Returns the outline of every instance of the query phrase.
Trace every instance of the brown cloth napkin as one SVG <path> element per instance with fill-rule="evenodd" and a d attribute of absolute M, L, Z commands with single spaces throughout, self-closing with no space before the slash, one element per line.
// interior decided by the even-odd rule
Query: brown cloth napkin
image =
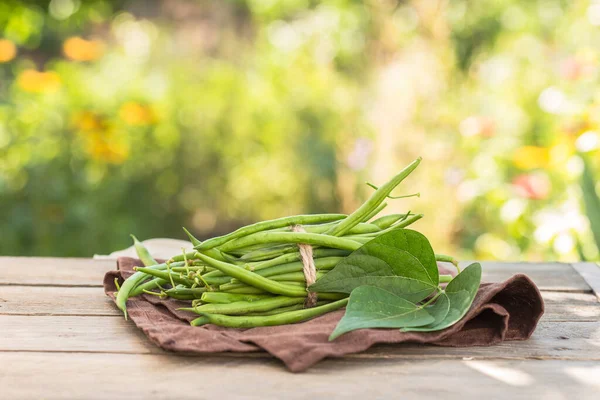
<path fill-rule="evenodd" d="M 129 317 L 154 343 L 166 350 L 189 353 L 242 352 L 266 351 L 284 362 L 291 371 L 297 372 L 305 370 L 325 357 L 336 357 L 363 351 L 377 343 L 427 343 L 435 345 L 456 347 L 493 345 L 506 340 L 524 340 L 530 337 L 544 311 L 544 304 L 539 290 L 529 278 L 522 274 L 518 274 L 501 283 L 483 283 L 467 315 L 455 325 L 438 332 L 402 332 L 397 329 L 362 329 L 345 334 L 330 343 L 328 338 L 345 311 L 339 310 L 305 322 L 291 325 L 245 329 L 224 328 L 211 325 L 192 327 L 188 322 L 198 316 L 192 313 L 175 310 L 190 303 L 171 299 L 161 300 L 157 296 L 145 295 L 129 299 L 127 305 Z M 136 259 L 124 257 L 118 259 L 118 271 L 109 271 L 104 278 L 104 290 L 113 300 L 116 289 L 114 282 L 116 277 L 121 281 L 133 273 L 132 268 L 142 264 Z"/>

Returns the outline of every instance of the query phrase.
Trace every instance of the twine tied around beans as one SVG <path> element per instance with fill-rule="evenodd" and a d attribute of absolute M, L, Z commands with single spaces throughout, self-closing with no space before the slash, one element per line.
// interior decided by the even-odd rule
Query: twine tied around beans
<path fill-rule="evenodd" d="M 313 249 L 311 245 L 298 243 L 298 246 L 303 266 L 303 273 L 305 277 L 307 289 L 311 285 L 316 282 L 316 268 L 313 256 Z M 317 302 L 317 293 L 313 292 L 308 292 L 306 300 L 304 304 L 306 308 L 314 307 Z M 293 232 L 307 232 L 301 225 L 295 225 L 291 228 Z"/>

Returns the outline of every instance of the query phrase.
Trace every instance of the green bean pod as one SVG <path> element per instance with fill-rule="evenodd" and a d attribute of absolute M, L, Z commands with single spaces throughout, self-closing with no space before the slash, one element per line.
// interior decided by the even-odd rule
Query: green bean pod
<path fill-rule="evenodd" d="M 387 203 L 384 202 L 374 209 L 368 214 L 362 218 L 361 222 L 367 222 L 378 214 L 384 209 L 387 207 Z M 351 228 L 348 232 L 348 234 L 352 232 L 354 228 Z"/>
<path fill-rule="evenodd" d="M 191 308 L 180 308 L 180 310 L 193 312 L 199 314 L 209 313 L 214 314 L 236 315 L 245 314 L 249 312 L 254 312 L 269 311 L 278 308 L 304 303 L 304 298 L 298 297 L 292 297 L 276 296 L 251 302 L 237 302 L 222 304 L 207 304 Z"/>
<path fill-rule="evenodd" d="M 343 214 L 315 214 L 311 215 L 300 215 L 285 217 L 273 220 L 263 221 L 243 227 L 229 234 L 207 240 L 195 248 L 198 250 L 205 250 L 220 246 L 226 242 L 252 234 L 257 232 L 284 227 L 286 226 L 300 224 L 304 225 L 334 221 L 343 219 L 347 216 Z"/>
<path fill-rule="evenodd" d="M 258 243 L 283 243 L 306 244 L 353 251 L 361 246 L 355 242 L 347 239 L 322 234 L 318 234 L 299 232 L 261 232 L 249 237 L 245 237 L 231 241 L 222 246 L 221 250 L 226 251 L 251 245 Z"/>
<path fill-rule="evenodd" d="M 182 278 L 179 274 L 171 273 L 161 270 L 155 270 L 148 268 L 140 267 L 136 267 L 135 270 L 160 278 L 168 282 L 172 281 L 190 287 L 195 283 L 187 278 Z"/>
<path fill-rule="evenodd" d="M 159 264 L 151 255 L 145 246 L 132 234 L 130 235 L 134 242 L 134 247 L 139 258 L 145 266 L 151 266 Z"/>
<path fill-rule="evenodd" d="M 158 288 L 160 288 L 160 285 L 168 284 L 169 283 L 161 278 L 154 278 L 149 281 L 136 286 L 130 293 L 129 297 L 133 297 L 137 296 L 141 294 L 146 290 L 150 290 Z"/>
<path fill-rule="evenodd" d="M 125 319 L 127 318 L 126 304 L 127 300 L 130 296 L 131 291 L 139 284 L 149 277 L 149 275 L 145 273 L 141 272 L 136 272 L 124 281 L 120 289 L 117 294 L 115 302 L 118 308 L 124 313 Z M 163 263 L 152 266 L 146 268 L 148 269 L 157 270 L 164 270 L 168 267 L 166 263 Z M 181 266 L 185 263 L 179 263 L 181 264 L 174 263 L 173 266 Z"/>
<path fill-rule="evenodd" d="M 251 328 L 265 326 L 274 326 L 302 322 L 311 319 L 329 312 L 337 310 L 346 306 L 348 299 L 346 298 L 334 302 L 319 306 L 300 310 L 280 313 L 275 315 L 263 316 L 228 316 L 220 314 L 201 314 L 202 322 L 208 321 L 208 323 L 224 327 L 239 328 Z M 190 324 L 195 325 L 194 321 Z"/>
<path fill-rule="evenodd" d="M 385 229 L 389 227 L 403 218 L 406 218 L 410 215 L 406 214 L 389 214 L 391 215 L 386 215 L 379 218 L 370 223 L 377 226 L 381 229 Z"/>
<path fill-rule="evenodd" d="M 419 157 L 405 168 L 388 182 L 377 189 L 368 200 L 364 203 L 356 210 L 328 232 L 328 234 L 335 236 L 341 236 L 353 227 L 360 222 L 382 203 L 385 199 L 394 189 L 398 185 L 415 170 L 420 163 L 422 159 Z"/>
<path fill-rule="evenodd" d="M 251 302 L 267 298 L 272 297 L 272 295 L 262 295 L 240 294 L 236 294 L 220 292 L 204 292 L 200 298 L 202 302 L 209 303 L 213 303 L 224 304 L 243 301 L 244 302 Z"/>
<path fill-rule="evenodd" d="M 244 283 L 254 287 L 271 293 L 294 297 L 306 297 L 307 295 L 306 289 L 298 288 L 293 288 L 279 283 L 246 270 L 230 264 L 210 258 L 210 257 L 200 253 L 200 258 L 208 264 L 213 267 L 220 270 L 233 278 L 237 278 Z"/>

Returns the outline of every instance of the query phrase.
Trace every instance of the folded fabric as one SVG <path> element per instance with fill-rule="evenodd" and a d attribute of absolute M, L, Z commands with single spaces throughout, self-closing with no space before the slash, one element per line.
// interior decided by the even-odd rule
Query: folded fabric
<path fill-rule="evenodd" d="M 345 310 L 339 310 L 305 322 L 297 324 L 247 329 L 233 329 L 209 325 L 194 327 L 188 323 L 198 315 L 176 309 L 180 307 L 189 306 L 189 302 L 165 299 L 146 294 L 128 299 L 127 306 L 129 318 L 141 329 L 152 342 L 165 350 L 187 353 L 252 352 L 264 350 L 283 361 L 290 370 L 296 372 L 303 371 L 326 357 L 337 357 L 363 351 L 378 343 L 402 343 L 406 342 L 458 347 L 494 345 L 506 340 L 524 340 L 530 337 L 544 311 L 544 304 L 539 290 L 526 275 L 518 274 L 501 283 L 482 283 L 470 309 L 463 319 L 449 328 L 436 332 L 402 332 L 397 329 L 362 329 L 345 334 L 330 342 L 328 338 L 343 315 Z M 104 278 L 105 293 L 114 299 L 116 290 L 115 277 L 121 282 L 133 273 L 133 266 L 142 266 L 138 259 L 122 257 L 117 260 L 118 270 L 108 272 Z"/>

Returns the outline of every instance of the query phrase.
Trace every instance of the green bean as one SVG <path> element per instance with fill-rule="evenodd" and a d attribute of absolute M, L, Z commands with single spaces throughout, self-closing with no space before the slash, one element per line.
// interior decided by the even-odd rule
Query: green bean
<path fill-rule="evenodd" d="M 194 326 L 201 326 L 209 323 L 209 319 L 205 317 L 199 317 L 190 322 L 191 325 Z"/>
<path fill-rule="evenodd" d="M 229 282 L 232 278 L 228 276 L 212 277 L 207 277 L 206 275 L 202 275 L 203 279 L 210 285 L 220 285 Z"/>
<path fill-rule="evenodd" d="M 389 227 L 398 221 L 403 218 L 407 218 L 409 214 L 389 214 L 391 215 L 386 215 L 379 218 L 371 222 L 371 224 L 375 225 L 382 229 L 385 229 Z"/>
<path fill-rule="evenodd" d="M 267 316 L 279 314 L 286 312 L 292 311 L 301 310 L 305 308 L 305 304 L 297 304 L 291 306 L 283 307 L 275 309 L 269 311 L 259 312 L 255 312 L 244 314 L 247 316 Z M 324 305 L 330 303 L 330 301 L 318 301 L 314 306 L 319 306 Z"/>
<path fill-rule="evenodd" d="M 284 253 L 296 251 L 297 247 L 294 245 L 283 244 L 264 248 L 265 241 L 263 240 L 264 234 L 290 233 L 290 229 L 273 231 L 261 232 L 246 236 L 244 238 L 229 242 L 222 247 L 223 250 L 240 256 L 240 260 L 249 261 L 259 261 L 271 259 Z M 351 235 L 358 235 L 370 233 L 374 234 L 382 230 L 380 228 L 371 224 L 361 223 L 353 228 L 346 234 Z M 328 226 L 322 225 L 317 228 L 304 227 L 307 233 L 322 234 L 328 230 Z M 247 249 L 253 249 L 247 253 L 243 251 Z M 315 246 L 324 245 L 316 242 Z M 247 245 L 250 243 L 257 243 L 259 244 Z"/>
<path fill-rule="evenodd" d="M 183 284 L 187 286 L 191 286 L 195 283 L 189 279 L 180 277 L 178 274 L 168 273 L 170 272 L 160 270 L 156 270 L 148 268 L 138 267 L 133 268 L 140 272 L 141 272 L 160 278 L 167 281 L 173 280 L 175 282 Z"/>
<path fill-rule="evenodd" d="M 191 260 L 198 259 L 197 255 L 198 251 L 192 251 L 177 255 L 171 258 L 168 262 L 175 262 L 187 260 Z M 210 250 L 203 251 L 203 253 L 221 261 L 225 261 L 225 257 L 221 252 L 216 249 L 208 249 Z"/>
<path fill-rule="evenodd" d="M 449 262 L 453 264 L 459 273 L 461 272 L 460 269 L 458 261 L 453 257 L 441 254 L 436 254 L 435 257 L 436 257 L 436 261 Z"/>
<path fill-rule="evenodd" d="M 371 233 L 376 232 L 381 230 L 379 227 L 369 223 L 365 223 L 361 222 L 351 229 L 347 234 L 356 234 Z M 328 230 L 333 226 L 338 224 L 339 222 L 324 224 L 316 225 L 304 225 L 303 228 L 309 233 L 324 233 Z M 291 230 L 291 227 L 284 228 L 275 229 L 268 232 L 286 232 Z"/>
<path fill-rule="evenodd" d="M 287 263 L 302 259 L 299 252 L 294 253 L 285 254 L 275 259 L 265 261 L 261 263 L 251 265 L 249 270 L 256 271 Z M 313 253 L 313 257 L 315 260 L 320 258 L 333 257 L 344 257 L 350 254 L 352 252 L 347 250 L 333 249 L 326 249 L 314 249 Z"/>
<path fill-rule="evenodd" d="M 258 243 L 287 243 L 306 244 L 340 249 L 353 251 L 361 247 L 355 242 L 342 238 L 322 234 L 318 234 L 298 232 L 260 232 L 248 238 L 246 237 L 231 241 L 220 248 L 224 251 Z"/>
<path fill-rule="evenodd" d="M 220 291 L 228 291 L 232 290 L 245 288 L 254 286 L 238 281 L 234 283 L 228 283 L 220 285 L 219 288 Z M 304 288 L 306 287 L 305 283 L 294 281 L 271 281 L 275 283 L 278 283 L 287 287 L 291 290 L 295 288 Z M 296 295 L 292 297 L 297 297 Z"/>
<path fill-rule="evenodd" d="M 132 234 L 130 235 L 134 242 L 134 247 L 139 258 L 145 266 L 151 266 L 159 264 L 151 255 L 147 248 Z"/>
<path fill-rule="evenodd" d="M 197 246 L 201 244 L 201 241 L 196 238 L 184 227 L 182 227 L 182 228 L 190 240 L 193 246 Z"/>
<path fill-rule="evenodd" d="M 366 222 L 373 218 L 375 216 L 380 212 L 387 207 L 387 202 L 386 204 L 385 202 L 381 204 L 364 217 L 362 218 L 362 222 Z M 348 231 L 349 234 L 351 232 L 353 228 Z"/>
<path fill-rule="evenodd" d="M 254 270 L 254 273 L 258 274 L 265 277 L 269 277 L 275 275 L 292 272 L 301 271 L 303 270 L 303 263 L 299 261 L 289 263 L 277 265 L 272 267 L 258 270 Z M 344 257 L 327 257 L 323 258 L 314 259 L 315 266 L 317 270 L 327 270 L 331 269 L 341 261 Z"/>
<path fill-rule="evenodd" d="M 202 295 L 208 291 L 205 287 L 190 289 L 192 288 L 185 288 L 177 287 L 175 288 L 167 289 L 165 292 L 168 296 L 176 299 L 185 300 L 191 300 L 201 298 Z"/>
<path fill-rule="evenodd" d="M 265 269 L 294 262 L 301 259 L 299 252 L 284 254 L 274 259 L 269 260 L 257 263 L 250 263 L 246 264 L 245 269 L 256 272 Z M 332 249 L 315 249 L 313 252 L 313 258 L 317 264 L 319 259 L 333 257 L 343 257 L 348 255 L 352 252 L 346 250 Z M 203 275 L 205 277 L 211 277 L 224 276 L 224 274 L 220 271 L 216 270 Z M 321 269 L 327 268 L 326 264 L 332 260 L 330 260 L 322 263 L 319 267 Z M 285 272 L 291 272 L 293 271 L 285 270 Z M 280 271 L 275 273 L 281 273 Z M 262 276 L 268 276 L 267 274 Z"/>
<path fill-rule="evenodd" d="M 344 238 L 346 239 L 351 240 L 359 244 L 359 247 L 363 245 L 374 238 L 378 236 L 377 234 L 366 234 L 363 236 L 345 236 Z"/>
<path fill-rule="evenodd" d="M 306 282 L 306 280 L 303 272 L 289 272 L 291 273 L 286 273 L 278 275 L 269 276 L 269 278 L 275 281 L 301 282 Z M 326 273 L 322 272 L 317 272 L 316 274 L 316 278 L 317 280 L 321 278 Z"/>
<path fill-rule="evenodd" d="M 254 287 L 271 293 L 289 296 L 292 297 L 306 297 L 307 293 L 305 289 L 299 288 L 293 288 L 279 283 L 246 270 L 221 261 L 216 260 L 203 254 L 199 254 L 200 258 L 208 264 L 213 267 L 220 270 L 231 277 L 239 279 L 242 282 Z"/>
<path fill-rule="evenodd" d="M 346 298 L 327 304 L 311 308 L 294 311 L 286 312 L 274 315 L 266 316 L 227 316 L 219 314 L 203 314 L 201 318 L 206 317 L 202 321 L 208 320 L 208 323 L 224 327 L 239 328 L 250 328 L 264 326 L 271 326 L 295 323 L 302 322 L 346 306 L 348 299 Z M 193 326 L 195 320 L 191 322 Z"/>
<path fill-rule="evenodd" d="M 129 297 L 134 297 L 139 295 L 145 291 L 143 290 L 149 290 L 157 288 L 160 288 L 160 285 L 163 285 L 168 283 L 168 282 L 160 278 L 154 278 L 149 281 L 136 286 L 130 293 Z"/>
<path fill-rule="evenodd" d="M 168 295 L 171 293 L 177 295 L 184 295 L 188 296 L 193 299 L 200 299 L 204 293 L 211 293 L 213 292 L 208 292 L 206 287 L 199 287 L 191 288 L 183 287 L 185 288 L 179 287 L 168 289 L 164 292 Z"/>
<path fill-rule="evenodd" d="M 198 251 L 192 251 L 173 256 L 167 261 L 171 263 L 176 262 L 181 262 L 185 260 L 193 260 L 199 258 L 196 256 L 197 252 Z"/>
<path fill-rule="evenodd" d="M 271 259 L 278 256 L 283 253 L 288 253 L 288 252 L 297 250 L 297 246 L 285 244 L 286 245 L 279 245 L 266 248 L 262 248 L 251 251 L 242 255 L 240 259 L 246 262 L 253 261 L 262 261 L 266 260 Z M 250 235 L 245 238 L 251 237 L 253 235 Z"/>
<path fill-rule="evenodd" d="M 423 218 L 425 216 L 422 214 L 415 214 L 408 218 L 402 219 L 397 223 L 381 231 L 377 234 L 366 234 L 362 236 L 374 238 L 378 236 L 389 232 L 398 229 L 403 229 L 417 221 Z"/>
<path fill-rule="evenodd" d="M 203 264 L 197 264 L 195 265 L 186 266 L 180 267 L 174 267 L 170 268 L 172 272 L 195 272 L 202 271 L 207 272 L 215 270 Z"/>
<path fill-rule="evenodd" d="M 416 214 L 404 220 L 381 231 L 379 234 L 384 234 L 396 229 L 402 229 L 406 227 L 423 218 L 425 216 L 422 214 Z"/>
<path fill-rule="evenodd" d="M 234 294 L 265 294 L 269 293 L 265 291 L 251 286 L 241 288 L 228 290 L 223 292 Z"/>
<path fill-rule="evenodd" d="M 140 283 L 148 278 L 148 274 L 141 272 L 136 272 L 124 281 L 120 289 L 117 294 L 115 302 L 116 302 L 118 308 L 123 311 L 126 320 L 127 318 L 126 304 L 127 300 L 130 296 L 131 291 Z M 148 269 L 159 270 L 163 270 L 167 268 L 167 264 L 163 263 L 148 267 Z"/>
<path fill-rule="evenodd" d="M 249 235 L 253 233 L 274 229 L 297 224 L 304 224 L 302 225 L 333 221 L 342 219 L 346 217 L 346 215 L 340 214 L 315 214 L 311 215 L 298 215 L 260 222 L 243 227 L 229 234 L 207 240 L 195 248 L 198 250 L 207 250 L 221 245 L 229 241 Z"/>
<path fill-rule="evenodd" d="M 191 308 L 181 308 L 178 310 L 189 311 L 199 314 L 207 313 L 216 314 L 236 315 L 245 314 L 249 312 L 254 312 L 269 311 L 277 308 L 304 303 L 304 298 L 298 297 L 292 297 L 276 296 L 251 302 L 238 302 L 223 304 L 208 304 Z"/>
<path fill-rule="evenodd" d="M 358 223 L 360 222 L 382 203 L 395 187 L 399 185 L 407 176 L 415 170 L 421 161 L 421 157 L 419 157 L 388 182 L 383 185 L 373 193 L 371 197 L 356 210 L 328 232 L 328 234 L 335 236 L 341 236 Z"/>
<path fill-rule="evenodd" d="M 223 304 L 236 302 L 243 301 L 247 302 L 251 302 L 262 299 L 272 297 L 272 295 L 261 295 L 239 294 L 235 294 L 219 292 L 204 292 L 201 297 L 202 302 Z"/>

